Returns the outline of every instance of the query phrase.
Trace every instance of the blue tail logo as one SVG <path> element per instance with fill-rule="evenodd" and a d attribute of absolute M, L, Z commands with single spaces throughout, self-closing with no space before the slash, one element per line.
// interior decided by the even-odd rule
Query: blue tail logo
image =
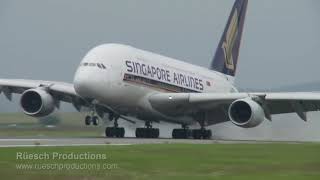
<path fill-rule="evenodd" d="M 232 10 L 223 34 L 218 47 L 216 51 L 215 55 L 211 64 L 211 69 L 225 74 L 231 76 L 235 76 L 240 46 L 244 24 L 246 12 L 247 8 L 248 0 L 236 0 Z"/>

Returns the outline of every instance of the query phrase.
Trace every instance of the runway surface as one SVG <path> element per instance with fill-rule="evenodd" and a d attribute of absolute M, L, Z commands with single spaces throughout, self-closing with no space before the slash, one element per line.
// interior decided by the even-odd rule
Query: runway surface
<path fill-rule="evenodd" d="M 251 141 L 241 140 L 237 141 L 231 140 L 205 140 L 183 139 L 148 139 L 126 138 L 102 138 L 97 137 L 95 138 L 41 138 L 29 139 L 25 138 L 17 139 L 10 138 L 0 139 L 0 147 L 23 147 L 46 146 L 85 146 L 108 145 L 123 145 L 146 144 L 171 144 L 175 143 L 192 144 L 220 144 L 218 143 L 227 144 L 238 144 L 243 143 L 247 144 L 258 143 L 275 143 L 271 141 Z M 303 143 L 301 142 L 280 142 L 283 143 Z"/>

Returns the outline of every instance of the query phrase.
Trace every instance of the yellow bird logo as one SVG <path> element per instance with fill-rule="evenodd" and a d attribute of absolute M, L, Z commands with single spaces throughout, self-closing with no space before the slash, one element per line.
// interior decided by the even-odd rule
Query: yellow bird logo
<path fill-rule="evenodd" d="M 231 20 L 230 25 L 227 31 L 226 39 L 222 46 L 224 52 L 225 58 L 225 62 L 226 66 L 229 70 L 233 70 L 235 69 L 234 65 L 233 54 L 232 54 L 235 43 L 238 33 L 238 13 L 237 9 L 236 9 Z"/>

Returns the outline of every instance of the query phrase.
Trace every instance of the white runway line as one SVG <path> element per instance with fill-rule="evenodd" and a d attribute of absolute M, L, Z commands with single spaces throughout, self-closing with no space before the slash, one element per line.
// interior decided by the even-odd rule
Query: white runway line
<path fill-rule="evenodd" d="M 306 143 L 302 142 L 274 141 L 264 141 L 242 140 L 205 140 L 183 139 L 147 139 L 125 138 L 90 138 L 53 138 L 52 139 L 48 138 L 40 139 L 42 138 L 33 138 L 29 139 L 23 138 L 8 138 L 0 139 L 0 148 L 3 147 L 47 147 L 70 146 L 98 146 L 105 145 L 118 146 L 129 145 L 150 144 L 175 144 L 179 143 L 188 144 L 198 144 L 196 145 L 205 144 L 251 144 L 282 143 L 293 144 Z"/>
<path fill-rule="evenodd" d="M 132 145 L 132 143 L 128 142 L 118 142 L 120 141 L 114 142 L 110 142 L 105 139 L 101 138 L 71 138 L 51 139 L 43 139 L 39 138 L 25 139 L 20 138 L 16 139 L 11 138 L 9 139 L 0 139 L 0 148 L 3 147 L 48 147 L 69 146 L 99 146 L 104 145 L 117 146 Z"/>
<path fill-rule="evenodd" d="M 78 146 L 128 146 L 133 144 L 73 144 L 69 145 L 65 144 L 57 144 L 51 145 L 49 144 L 39 145 L 33 144 L 35 145 L 0 145 L 0 148 L 13 147 L 66 147 L 71 146 L 69 147 Z"/>
<path fill-rule="evenodd" d="M 0 143 L 1 141 L 5 142 L 20 141 L 28 141 L 26 142 L 31 141 L 59 141 L 56 139 L 0 139 Z"/>

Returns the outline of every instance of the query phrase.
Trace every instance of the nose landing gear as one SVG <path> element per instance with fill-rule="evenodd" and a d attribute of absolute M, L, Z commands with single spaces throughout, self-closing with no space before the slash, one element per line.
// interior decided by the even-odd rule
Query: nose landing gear
<path fill-rule="evenodd" d="M 92 110 L 91 115 L 87 115 L 85 118 L 85 125 L 89 126 L 90 124 L 91 126 L 91 123 L 96 126 L 98 126 L 99 122 L 99 118 L 96 116 L 94 110 L 93 112 Z"/>

